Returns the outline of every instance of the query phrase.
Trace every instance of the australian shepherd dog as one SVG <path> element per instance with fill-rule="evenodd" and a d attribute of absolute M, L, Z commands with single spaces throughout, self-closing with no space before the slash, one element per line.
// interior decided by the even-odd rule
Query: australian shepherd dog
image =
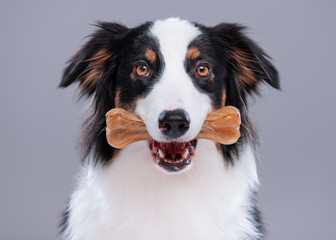
<path fill-rule="evenodd" d="M 88 101 L 90 106 L 83 123 L 81 139 L 83 165 L 77 186 L 70 198 L 62 222 L 62 236 L 68 240 L 132 240 L 256 240 L 261 238 L 263 230 L 260 214 L 255 205 L 255 199 L 258 183 L 256 163 L 258 159 L 258 142 L 247 112 L 249 97 L 257 92 L 261 83 L 266 83 L 275 88 L 279 88 L 278 74 L 269 57 L 256 43 L 246 36 L 243 25 L 224 23 L 211 27 L 176 18 L 147 22 L 133 29 L 112 22 L 98 22 L 98 28 L 88 41 L 70 60 L 64 72 L 60 87 L 66 87 L 77 82 L 80 97 Z M 107 143 L 105 130 L 106 126 L 105 113 L 114 108 L 121 108 L 138 115 L 143 119 L 152 140 L 134 142 L 122 149 L 115 149 Z M 227 105 L 240 109 L 241 119 L 241 136 L 237 143 L 230 145 L 223 145 L 209 140 L 195 139 L 208 113 Z"/>

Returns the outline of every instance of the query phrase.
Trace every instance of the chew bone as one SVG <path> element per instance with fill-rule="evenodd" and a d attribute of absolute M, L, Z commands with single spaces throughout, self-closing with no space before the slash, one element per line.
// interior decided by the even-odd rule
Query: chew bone
<path fill-rule="evenodd" d="M 106 125 L 107 123 L 106 132 L 107 140 L 109 144 L 113 147 L 118 148 L 123 148 L 129 144 L 138 141 L 151 139 L 150 135 L 148 134 L 146 126 L 141 118 L 137 115 L 120 108 L 115 108 L 111 110 L 106 114 Z"/>
<path fill-rule="evenodd" d="M 143 121 L 138 115 L 126 111 L 126 110 L 119 108 L 115 108 L 106 113 L 106 121 L 107 125 L 106 130 L 107 141 L 112 147 L 119 148 L 123 148 L 129 144 L 137 141 L 146 140 L 150 140 L 151 138 Z M 238 109 L 232 106 L 226 106 L 208 114 L 199 133 L 196 138 L 201 139 L 208 139 L 222 144 L 229 145 L 237 142 L 240 136 L 239 127 L 241 123 L 240 114 Z"/>
<path fill-rule="evenodd" d="M 208 114 L 199 133 L 196 138 L 205 139 L 211 140 L 225 145 L 230 145 L 236 143 L 240 137 L 240 133 L 239 128 L 241 123 L 240 114 L 239 110 L 232 106 L 227 106 L 222 108 L 221 108 Z"/>

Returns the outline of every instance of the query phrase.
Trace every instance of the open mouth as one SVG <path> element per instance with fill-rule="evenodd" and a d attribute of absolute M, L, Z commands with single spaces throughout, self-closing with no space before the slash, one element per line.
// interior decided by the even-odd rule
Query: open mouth
<path fill-rule="evenodd" d="M 192 157 L 195 153 L 197 143 L 196 139 L 189 142 L 171 142 L 161 143 L 153 140 L 149 141 L 149 147 L 152 152 L 155 159 L 156 164 L 162 168 L 169 172 L 176 172 L 180 171 L 184 169 L 191 164 Z"/>

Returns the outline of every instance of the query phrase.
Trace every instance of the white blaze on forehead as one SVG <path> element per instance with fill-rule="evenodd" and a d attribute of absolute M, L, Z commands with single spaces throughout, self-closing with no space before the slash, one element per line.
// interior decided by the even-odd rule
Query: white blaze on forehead
<path fill-rule="evenodd" d="M 164 20 L 157 20 L 153 25 L 150 31 L 152 34 L 158 38 L 160 46 L 160 50 L 163 56 L 164 56 L 164 60 L 167 65 L 176 61 L 184 61 L 187 51 L 188 46 L 191 41 L 200 34 L 200 30 L 193 25 L 188 21 L 175 18 L 172 18 Z"/>
<path fill-rule="evenodd" d="M 192 77 L 186 72 L 185 63 L 189 45 L 201 32 L 198 28 L 188 21 L 174 18 L 155 21 L 149 32 L 159 42 L 159 51 L 164 61 L 162 72 L 157 82 L 151 91 L 144 99 L 138 100 L 136 109 L 136 113 L 140 115 L 143 119 L 151 136 L 158 141 L 164 141 L 164 137 L 158 127 L 158 119 L 161 112 L 168 110 L 182 109 L 188 113 L 190 117 L 190 127 L 186 134 L 179 139 L 181 141 L 189 141 L 195 137 L 200 130 L 207 113 L 211 110 L 211 105 L 209 96 L 199 91 L 195 86 Z"/>

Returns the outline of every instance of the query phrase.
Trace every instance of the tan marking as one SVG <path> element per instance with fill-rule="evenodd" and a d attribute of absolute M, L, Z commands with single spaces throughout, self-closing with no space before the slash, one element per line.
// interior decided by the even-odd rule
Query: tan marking
<path fill-rule="evenodd" d="M 248 54 L 241 50 L 235 47 L 233 47 L 233 51 L 231 53 L 232 58 L 238 62 L 238 63 L 243 64 L 245 62 L 255 62 L 255 61 L 251 59 L 248 55 Z"/>
<path fill-rule="evenodd" d="M 107 52 L 109 51 L 106 49 L 100 49 L 92 58 L 83 60 L 84 61 L 80 61 L 82 62 L 97 61 L 99 63 L 103 63 L 107 60 L 113 55 Z"/>
<path fill-rule="evenodd" d="M 138 98 L 136 99 L 132 102 L 130 103 L 125 105 L 124 109 L 128 110 L 130 112 L 134 113 L 135 112 L 136 104 L 137 100 L 138 102 Z"/>
<path fill-rule="evenodd" d="M 81 61 L 82 62 L 90 62 L 89 66 L 87 68 L 88 72 L 82 77 L 83 81 L 82 85 L 84 88 L 88 88 L 92 87 L 101 76 L 103 72 L 105 66 L 105 62 L 113 55 L 109 53 L 107 49 L 100 49 L 92 58 Z"/>
<path fill-rule="evenodd" d="M 151 49 L 147 49 L 145 53 L 146 58 L 152 63 L 154 63 L 156 60 L 156 53 Z"/>
<path fill-rule="evenodd" d="M 212 81 L 214 80 L 215 76 L 212 72 L 209 80 Z"/>
<path fill-rule="evenodd" d="M 130 78 L 134 81 L 136 81 L 137 80 L 133 72 L 130 74 Z"/>
<path fill-rule="evenodd" d="M 241 79 L 247 84 L 252 86 L 256 84 L 259 80 L 255 74 L 253 72 L 251 68 L 251 63 L 255 62 L 254 60 L 249 57 L 247 53 L 244 52 L 239 49 L 234 47 L 232 53 L 231 52 L 231 57 L 236 61 L 238 69 L 238 73 Z"/>
<path fill-rule="evenodd" d="M 102 69 L 99 67 L 95 67 L 87 73 L 84 77 L 83 86 L 86 88 L 92 87 L 100 77 L 102 73 L 103 69 Z"/>
<path fill-rule="evenodd" d="M 242 67 L 238 72 L 239 75 L 242 80 L 247 84 L 251 86 L 252 86 L 258 83 L 259 80 L 253 72 L 247 67 Z"/>
<path fill-rule="evenodd" d="M 136 99 L 132 102 L 127 104 L 121 102 L 120 93 L 121 92 L 120 88 L 118 88 L 116 93 L 114 101 L 115 101 L 115 107 L 118 108 L 122 108 L 128 111 L 133 113 L 135 112 L 136 104 L 136 103 L 138 99 Z"/>
<path fill-rule="evenodd" d="M 191 59 L 192 60 L 193 60 L 199 57 L 200 53 L 199 49 L 195 47 L 193 47 L 188 51 L 187 55 L 187 58 Z"/>
<path fill-rule="evenodd" d="M 120 108 L 121 107 L 120 102 L 120 89 L 117 89 L 117 91 L 115 97 L 115 106 L 116 108 Z"/>
<path fill-rule="evenodd" d="M 227 90 L 223 89 L 222 98 L 222 107 L 224 107 L 226 102 L 226 91 Z"/>

